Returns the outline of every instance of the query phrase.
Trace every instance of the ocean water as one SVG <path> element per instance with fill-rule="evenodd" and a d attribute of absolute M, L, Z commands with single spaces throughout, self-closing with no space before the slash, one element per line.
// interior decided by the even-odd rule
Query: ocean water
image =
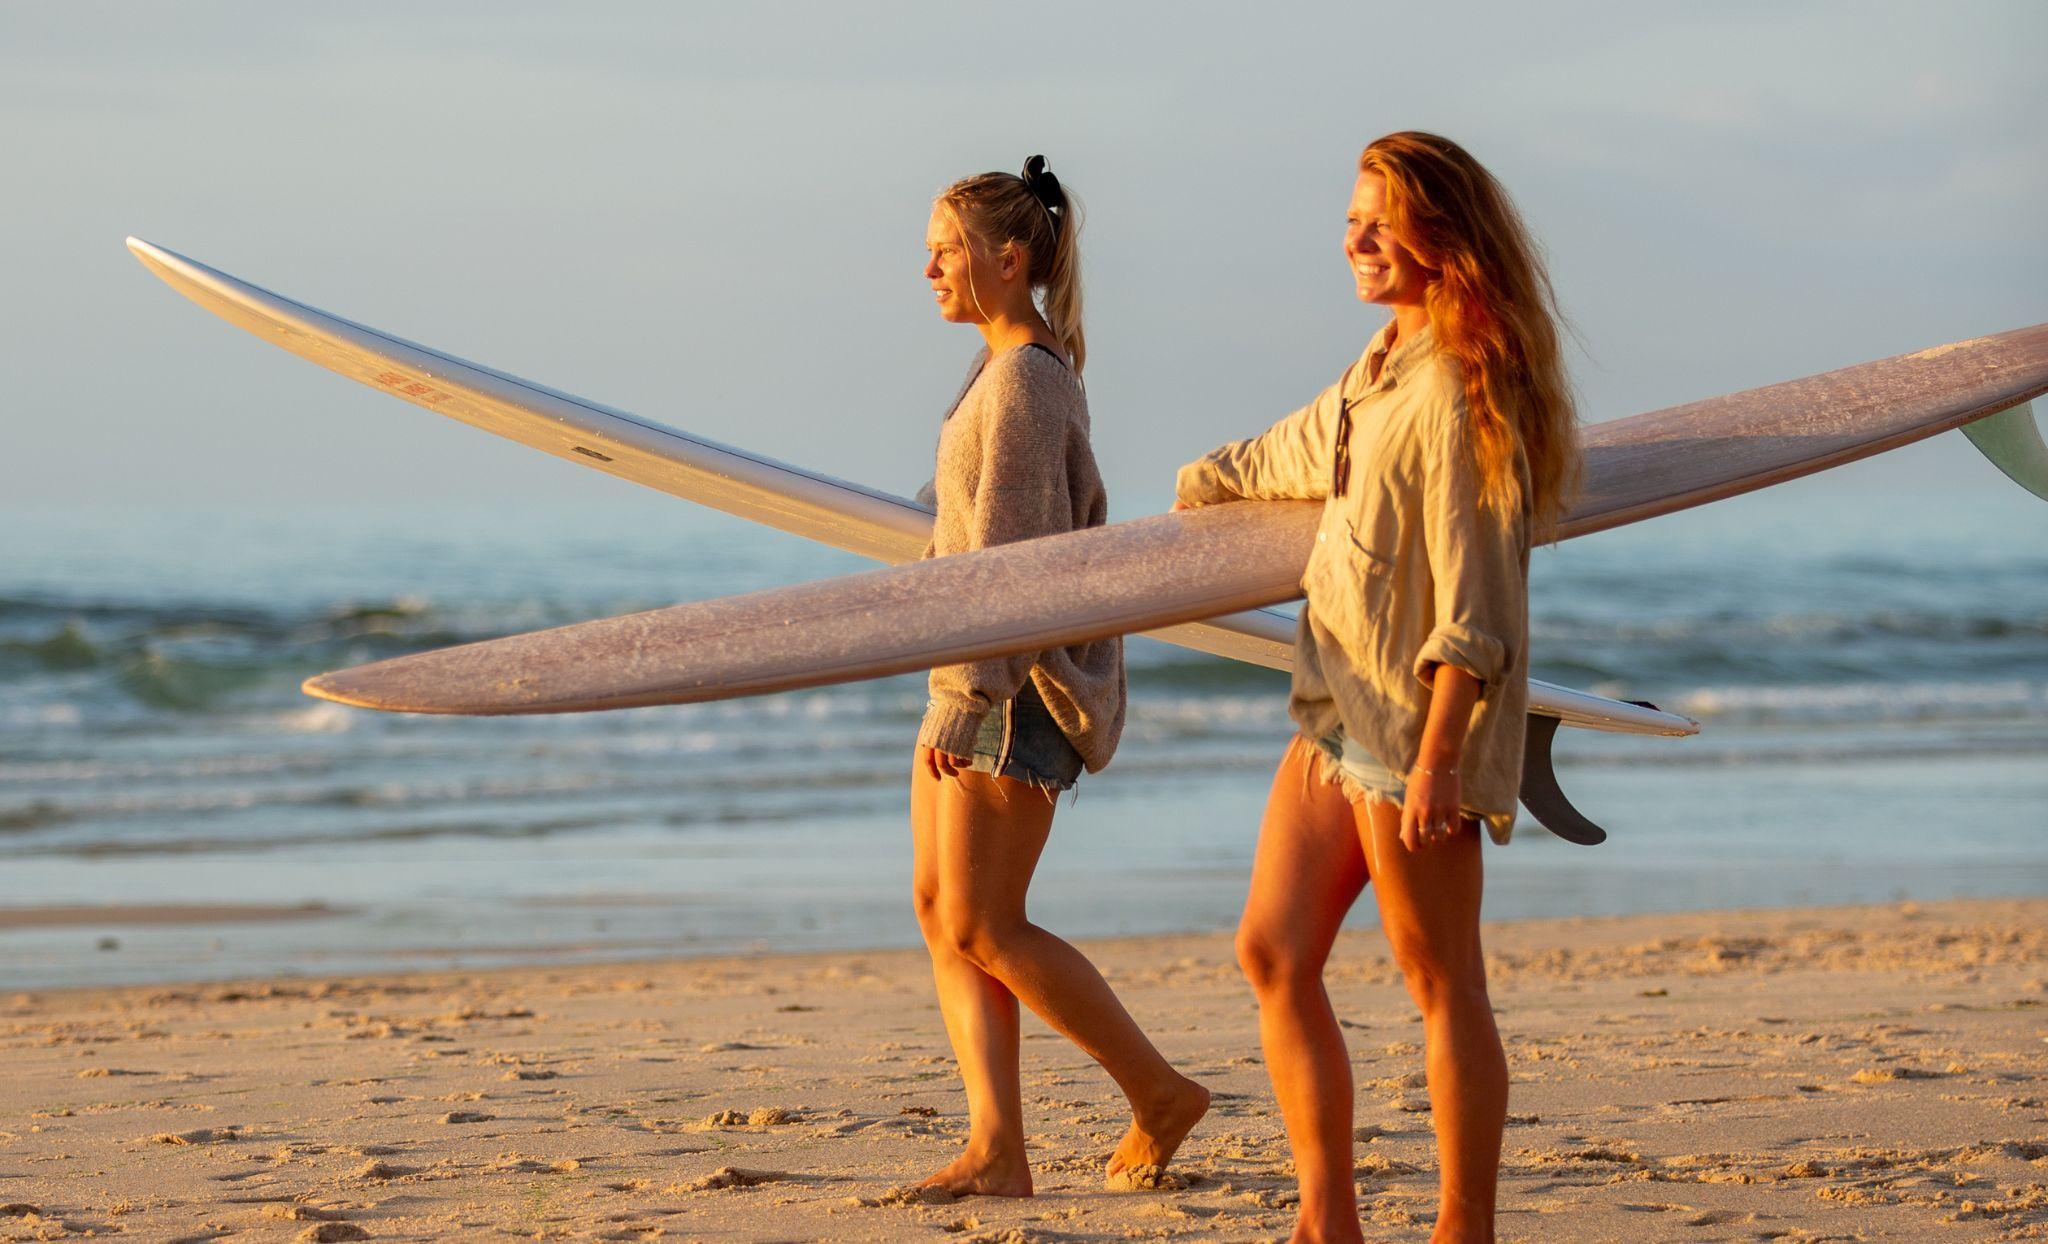
<path fill-rule="evenodd" d="M 920 676 L 717 704 L 532 719 L 408 718 L 308 701 L 296 687 L 309 674 L 404 652 L 865 568 L 860 560 L 683 504 L 640 497 L 611 510 L 33 511 L 0 515 L 0 908 L 82 903 L 323 904 L 321 915 L 286 921 L 125 928 L 81 927 L 0 930 L 0 988 L 733 951 L 911 945 L 905 784 L 924 691 Z M 1813 480 L 1537 552 L 1532 578 L 1533 659 L 1538 677 L 1673 708 L 1705 722 L 1699 738 L 1652 740 L 1567 730 L 1557 749 L 1565 789 L 1614 839 L 1590 850 L 1559 843 L 1526 818 L 1513 846 L 1489 853 L 1487 913 L 1497 918 L 2048 892 L 2048 507 L 2010 487 L 1927 490 L 1826 487 Z M 1073 936 L 1227 927 L 1236 915 L 1271 769 L 1288 735 L 1283 676 L 1134 640 L 1129 727 L 1116 763 L 1064 803 L 1033 896 L 1034 918 Z"/>

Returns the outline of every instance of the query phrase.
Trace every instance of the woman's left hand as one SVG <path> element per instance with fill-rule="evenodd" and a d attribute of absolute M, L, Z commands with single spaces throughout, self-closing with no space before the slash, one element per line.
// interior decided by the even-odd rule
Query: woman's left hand
<path fill-rule="evenodd" d="M 1482 686 L 1476 675 L 1449 664 L 1437 664 L 1430 678 L 1431 700 L 1417 762 L 1407 776 L 1400 837 L 1410 852 L 1452 841 L 1462 827 L 1460 779 L 1457 772 L 1467 726 Z"/>
<path fill-rule="evenodd" d="M 942 780 L 947 777 L 958 777 L 961 772 L 971 767 L 971 760 L 959 757 L 921 745 L 918 749 L 926 770 L 934 780 Z"/>
<path fill-rule="evenodd" d="M 1431 772 L 1419 767 L 1410 773 L 1406 784 L 1401 825 L 1401 841 L 1410 852 L 1450 842 L 1461 826 L 1460 779 L 1454 770 Z"/>

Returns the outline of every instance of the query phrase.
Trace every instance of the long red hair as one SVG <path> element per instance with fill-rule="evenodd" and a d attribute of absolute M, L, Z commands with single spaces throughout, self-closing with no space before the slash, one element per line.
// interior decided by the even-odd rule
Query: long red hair
<path fill-rule="evenodd" d="M 1457 143 L 1430 133 L 1404 130 L 1375 140 L 1362 153 L 1358 168 L 1384 178 L 1388 221 L 1394 236 L 1434 273 L 1425 297 L 1437 345 L 1461 365 L 1485 505 L 1525 508 L 1538 532 L 1547 537 L 1571 503 L 1580 477 L 1576 411 L 1563 366 L 1555 294 L 1538 251 L 1509 195 L 1496 179 Z M 1516 459 L 1518 447 L 1528 466 L 1528 485 L 1525 497 Z"/>

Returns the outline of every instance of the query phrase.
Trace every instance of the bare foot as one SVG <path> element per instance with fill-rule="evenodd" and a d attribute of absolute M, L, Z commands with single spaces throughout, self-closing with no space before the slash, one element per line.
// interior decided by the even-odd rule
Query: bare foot
<path fill-rule="evenodd" d="M 920 1182 L 916 1188 L 937 1190 L 956 1197 L 979 1195 L 1013 1197 L 1029 1197 L 1034 1194 L 1028 1163 L 1023 1157 L 990 1157 L 969 1152 L 963 1154 L 945 1167 Z"/>
<path fill-rule="evenodd" d="M 1289 1239 L 1289 1244 L 1349 1244 L 1353 1241 L 1362 1241 L 1362 1234 L 1355 1217 L 1348 1221 L 1339 1221 L 1326 1231 L 1319 1228 L 1305 1219 L 1298 1219 L 1294 1230 Z"/>
<path fill-rule="evenodd" d="M 1133 1123 L 1108 1163 L 1106 1176 L 1113 1178 L 1126 1169 L 1141 1167 L 1165 1167 L 1171 1160 L 1185 1137 L 1207 1112 L 1211 1098 L 1209 1091 L 1194 1080 L 1182 1077 L 1180 1084 L 1167 1099 L 1141 1107 L 1134 1107 Z"/>

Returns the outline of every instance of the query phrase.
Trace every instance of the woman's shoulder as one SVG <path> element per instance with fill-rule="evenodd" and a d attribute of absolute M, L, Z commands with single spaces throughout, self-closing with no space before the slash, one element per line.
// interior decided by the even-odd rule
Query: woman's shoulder
<path fill-rule="evenodd" d="M 1418 420 L 1426 426 L 1434 426 L 1450 420 L 1462 423 L 1467 413 L 1468 401 L 1464 370 L 1458 359 L 1445 350 L 1437 349 L 1415 362 L 1402 386 L 1412 394 L 1410 403 Z"/>
<path fill-rule="evenodd" d="M 1086 415 L 1086 395 L 1071 370 L 1049 351 L 1035 346 L 1025 346 L 1005 351 L 991 358 L 984 368 L 978 394 L 992 409 L 1006 413 L 1014 411 L 1045 411 L 1066 415 L 1077 411 Z"/>
<path fill-rule="evenodd" d="M 1075 378 L 1067 363 L 1053 350 L 1036 343 L 1008 349 L 988 359 L 985 370 L 992 375 L 1005 375 L 1029 382 L 1057 378 L 1071 386 Z"/>
<path fill-rule="evenodd" d="M 1465 393 L 1465 372 L 1460 360 L 1448 350 L 1435 348 L 1416 361 L 1412 373 L 1412 381 L 1423 394 L 1433 400 L 1463 402 Z"/>

